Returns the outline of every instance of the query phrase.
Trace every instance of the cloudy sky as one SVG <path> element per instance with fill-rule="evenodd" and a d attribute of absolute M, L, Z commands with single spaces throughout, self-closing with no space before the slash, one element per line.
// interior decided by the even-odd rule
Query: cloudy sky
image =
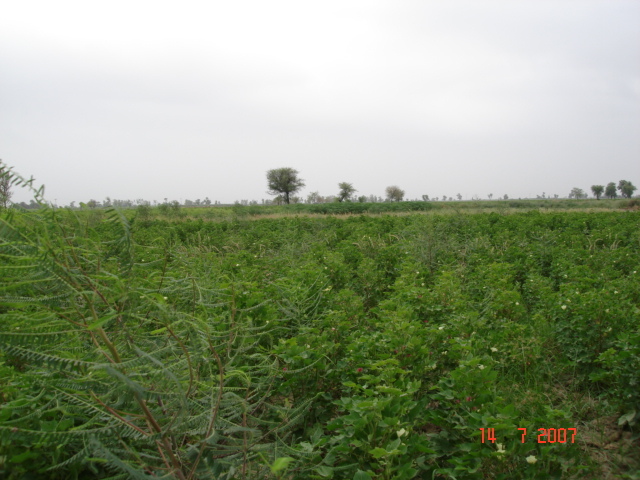
<path fill-rule="evenodd" d="M 399 185 L 410 198 L 445 195 L 532 197 L 541 194 L 566 196 L 571 189 L 626 179 L 640 186 L 640 3 L 636 0 L 325 0 L 319 3 L 296 0 L 175 1 L 115 0 L 108 2 L 57 0 L 19 0 L 0 6 L 0 158 L 21 174 L 46 185 L 46 198 L 61 205 L 93 198 L 193 200 L 206 197 L 223 202 L 268 198 L 265 174 L 269 168 L 295 167 L 307 184 L 302 193 L 336 194 L 338 182 L 352 182 L 359 194 L 383 196 L 386 185 Z M 30 198 L 20 192 L 16 200 Z"/>

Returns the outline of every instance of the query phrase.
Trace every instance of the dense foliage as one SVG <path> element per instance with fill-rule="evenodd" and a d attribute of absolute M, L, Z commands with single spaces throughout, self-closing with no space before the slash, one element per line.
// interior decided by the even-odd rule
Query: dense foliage
<path fill-rule="evenodd" d="M 0 473 L 5 478 L 285 478 L 289 479 L 534 478 L 638 478 L 637 426 L 640 415 L 640 218 L 636 212 L 484 214 L 324 217 L 245 220 L 240 214 L 227 221 L 188 220 L 177 222 L 141 216 L 129 222 L 116 211 L 75 212 L 43 208 L 35 212 L 4 211 L 0 226 L 0 403 Z M 576 429 L 575 443 L 538 443 L 539 428 Z M 619 441 L 598 438 L 597 420 L 614 415 Z M 617 449 L 615 459 L 592 454 L 606 446 Z M 496 441 L 481 442 L 482 429 L 494 428 Z M 528 429 L 524 444 L 520 428 Z"/>

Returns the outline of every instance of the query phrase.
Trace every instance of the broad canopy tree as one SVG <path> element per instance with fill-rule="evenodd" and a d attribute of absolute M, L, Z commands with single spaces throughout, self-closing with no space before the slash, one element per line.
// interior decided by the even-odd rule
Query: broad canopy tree
<path fill-rule="evenodd" d="M 595 199 L 600 200 L 600 198 L 602 195 L 604 191 L 604 186 L 602 185 L 593 185 L 591 188 L 593 195 L 597 198 Z"/>
<path fill-rule="evenodd" d="M 339 185 L 340 191 L 337 198 L 339 202 L 349 201 L 353 195 L 357 190 L 353 187 L 352 183 L 342 182 Z"/>
<path fill-rule="evenodd" d="M 574 187 L 569 194 L 568 198 L 571 199 L 582 199 L 587 198 L 587 194 L 580 188 L 576 187 Z"/>
<path fill-rule="evenodd" d="M 290 204 L 290 196 L 298 191 L 305 186 L 304 181 L 298 177 L 298 171 L 291 168 L 280 168 L 267 171 L 267 178 L 269 191 L 267 192 L 271 195 L 281 195 L 285 204 Z"/>
<path fill-rule="evenodd" d="M 609 198 L 610 199 L 616 198 L 617 196 L 616 186 L 614 182 L 609 182 L 606 187 L 605 190 L 605 196 Z"/>
<path fill-rule="evenodd" d="M 620 180 L 617 188 L 621 191 L 620 192 L 622 196 L 627 198 L 631 198 L 634 192 L 634 191 L 638 189 L 629 181 L 625 180 Z"/>
<path fill-rule="evenodd" d="M 403 200 L 405 193 L 405 191 L 401 189 L 397 186 L 390 186 L 386 188 L 386 195 L 388 200 L 393 201 L 398 201 L 398 202 Z"/>

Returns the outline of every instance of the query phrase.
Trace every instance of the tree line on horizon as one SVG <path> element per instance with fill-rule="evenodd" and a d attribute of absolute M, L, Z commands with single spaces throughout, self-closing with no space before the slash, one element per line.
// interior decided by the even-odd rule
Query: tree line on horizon
<path fill-rule="evenodd" d="M 306 203 L 310 204 L 340 202 L 379 203 L 384 202 L 399 202 L 404 200 L 405 191 L 395 184 L 385 188 L 385 197 L 373 195 L 355 195 L 357 191 L 353 184 L 348 182 L 338 182 L 338 192 L 334 195 L 322 196 L 318 191 L 310 192 L 305 200 L 295 195 L 305 186 L 305 181 L 300 178 L 298 171 L 292 168 L 284 167 L 266 171 L 268 194 L 275 197 L 271 200 L 262 198 L 261 205 L 278 205 L 294 203 Z M 212 202 L 209 198 L 192 200 L 186 199 L 183 204 L 176 200 L 170 201 L 166 197 L 162 203 L 141 199 L 129 200 L 112 199 L 108 197 L 102 202 L 92 199 L 85 203 L 72 201 L 68 206 L 72 208 L 89 208 L 112 207 L 128 208 L 156 206 L 162 210 L 168 211 L 181 207 L 223 205 L 218 201 Z M 603 196 L 609 199 L 616 199 L 619 195 L 623 198 L 631 198 L 637 189 L 629 180 L 620 180 L 617 186 L 613 181 L 605 185 L 591 185 L 592 196 L 599 201 Z M 11 169 L 0 159 L 0 208 L 6 208 L 10 205 L 13 194 Z M 589 196 L 582 188 L 574 187 L 568 195 L 568 199 L 585 199 Z M 455 201 L 453 196 L 432 197 L 422 194 L 421 201 Z M 32 199 L 29 204 L 20 201 L 14 204 L 26 209 L 39 208 L 39 204 Z M 234 202 L 237 205 L 260 205 L 256 200 L 242 200 Z M 552 197 L 544 193 L 537 199 L 560 198 L 557 194 Z M 505 195 L 496 199 L 509 200 L 509 195 Z M 458 192 L 456 199 L 461 202 L 463 196 Z M 471 200 L 482 200 L 476 194 Z M 487 197 L 491 201 L 494 196 L 491 192 Z"/>
<path fill-rule="evenodd" d="M 299 198 L 292 196 L 305 186 L 304 180 L 300 179 L 298 170 L 290 168 L 279 168 L 267 171 L 268 193 L 276 196 L 277 203 L 290 204 L 293 198 L 295 203 L 301 203 Z M 603 193 L 607 198 L 614 199 L 618 197 L 617 189 L 623 198 L 631 198 L 637 189 L 630 181 L 620 180 L 617 187 L 614 182 L 608 183 L 606 187 L 602 185 L 594 185 L 590 188 L 595 198 L 599 201 Z M 357 191 L 351 183 L 345 182 L 338 183 L 339 191 L 337 195 L 329 197 L 332 201 L 342 202 L 347 201 L 355 201 L 364 202 L 371 197 L 361 196 L 356 198 L 354 195 Z M 400 187 L 393 185 L 386 188 L 386 201 L 403 201 L 405 193 Z M 581 188 L 575 187 L 571 191 L 568 198 L 582 199 L 589 197 Z M 307 203 L 320 203 L 327 197 L 321 197 L 318 192 L 312 192 L 307 198 Z M 422 201 L 438 201 L 439 197 L 431 198 L 427 195 L 422 195 Z M 456 196 L 458 200 L 462 200 L 462 196 L 459 192 Z M 501 199 L 508 200 L 509 196 L 505 194 Z M 490 201 L 493 197 L 492 193 L 487 196 Z M 546 198 L 544 192 L 542 196 L 537 198 Z M 447 196 L 443 196 L 443 201 L 447 200 Z M 558 194 L 553 197 L 558 199 Z M 453 201 L 453 196 L 448 198 Z M 474 198 L 475 201 L 481 198 Z"/>

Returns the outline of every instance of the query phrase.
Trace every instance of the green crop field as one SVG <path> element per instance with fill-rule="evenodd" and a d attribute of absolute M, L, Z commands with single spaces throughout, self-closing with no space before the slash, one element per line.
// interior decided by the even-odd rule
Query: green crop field
<path fill-rule="evenodd" d="M 463 209 L 439 215 L 435 207 L 404 215 L 357 211 L 343 218 L 310 211 L 314 216 L 278 215 L 268 219 L 236 207 L 225 218 L 195 213 L 185 218 L 165 218 L 149 210 L 123 214 L 115 210 L 73 211 L 45 207 L 34 211 L 7 210 L 0 214 L 0 477 L 10 479 L 136 478 L 217 479 L 640 479 L 640 217 L 637 211 L 529 211 L 511 214 L 496 201 L 495 211 L 468 213 Z"/>

